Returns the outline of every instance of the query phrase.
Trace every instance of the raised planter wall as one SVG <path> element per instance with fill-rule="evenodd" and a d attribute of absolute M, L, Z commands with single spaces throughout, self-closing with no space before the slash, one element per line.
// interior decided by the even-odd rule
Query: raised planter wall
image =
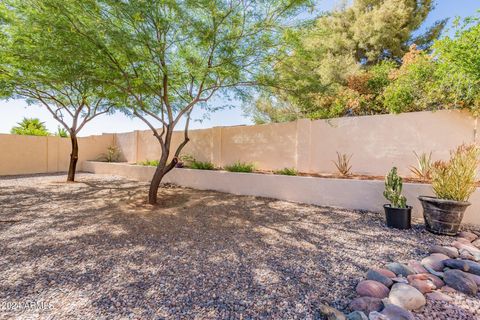
<path fill-rule="evenodd" d="M 329 179 L 325 178 L 246 173 L 234 173 L 222 171 L 214 171 L 183 169 L 174 169 L 165 177 L 164 182 L 174 183 L 182 186 L 206 190 L 213 190 L 241 195 L 259 196 L 323 206 L 330 206 L 351 209 L 366 210 L 383 213 L 383 205 L 385 201 L 383 195 L 384 185 L 383 181 L 369 180 Z M 85 162 L 83 169 L 89 172 L 100 174 L 119 175 L 133 180 L 144 181 L 150 181 L 156 168 L 152 167 L 141 166 L 119 163 Z M 416 198 L 420 195 L 433 195 L 430 185 L 414 183 L 405 183 L 404 188 L 404 193 L 410 205 L 414 206 L 413 217 L 422 217 L 421 204 Z M 480 225 L 480 188 L 470 198 L 472 205 L 467 210 L 463 222 Z"/>

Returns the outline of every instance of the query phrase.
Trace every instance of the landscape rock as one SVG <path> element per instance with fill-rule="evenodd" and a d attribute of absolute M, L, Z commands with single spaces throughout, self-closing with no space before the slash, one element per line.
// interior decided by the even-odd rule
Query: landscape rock
<path fill-rule="evenodd" d="M 403 275 L 401 276 L 407 277 L 408 275 L 415 274 L 415 271 L 413 270 L 409 267 L 403 264 L 394 262 L 395 263 L 391 263 L 387 264 L 386 268 L 391 271 L 397 275 Z"/>
<path fill-rule="evenodd" d="M 381 311 L 383 307 L 383 303 L 381 299 L 377 298 L 369 297 L 359 297 L 351 301 L 349 306 L 351 310 L 357 311 L 361 311 L 367 314 L 374 311 Z"/>
<path fill-rule="evenodd" d="M 456 291 L 456 290 L 447 285 L 445 285 L 445 286 L 441 288 L 441 291 L 449 293 L 455 293 Z"/>
<path fill-rule="evenodd" d="M 444 281 L 437 276 L 436 276 L 432 274 L 426 274 L 426 275 L 430 281 L 434 284 L 437 289 L 438 289 L 444 286 L 445 285 Z"/>
<path fill-rule="evenodd" d="M 477 239 L 478 237 L 477 235 L 471 232 L 467 231 L 463 231 L 458 234 L 459 239 L 460 238 L 464 238 L 468 240 L 471 242 Z"/>
<path fill-rule="evenodd" d="M 443 281 L 438 277 L 432 274 L 426 273 L 421 274 L 411 275 L 407 277 L 408 282 L 410 283 L 415 280 L 422 280 L 427 281 L 427 280 L 432 282 L 432 283 L 436 288 L 440 288 L 445 285 Z"/>
<path fill-rule="evenodd" d="M 438 253 L 434 253 L 429 256 L 423 259 L 422 258 L 421 264 L 426 267 L 428 267 L 436 271 L 442 271 L 444 267 L 444 265 L 443 261 L 449 259 L 450 259 L 450 257 L 444 254 Z"/>
<path fill-rule="evenodd" d="M 463 250 L 460 250 L 460 254 L 459 258 L 462 259 L 467 260 L 478 261 L 475 256 L 471 255 L 469 251 L 465 250 L 461 249 Z"/>
<path fill-rule="evenodd" d="M 367 279 L 370 280 L 376 281 L 381 283 L 387 287 L 391 287 L 393 285 L 393 281 L 388 277 L 380 273 L 373 269 L 369 269 L 367 273 Z"/>
<path fill-rule="evenodd" d="M 319 308 L 320 314 L 326 318 L 328 320 L 346 320 L 346 316 L 341 312 L 334 308 L 324 304 L 321 304 Z"/>
<path fill-rule="evenodd" d="M 433 291 L 435 292 L 427 293 L 427 299 L 435 301 L 438 301 L 449 302 L 453 300 L 453 298 L 439 291 Z"/>
<path fill-rule="evenodd" d="M 480 239 L 478 239 L 472 242 L 473 247 L 474 245 L 475 247 L 480 249 Z"/>
<path fill-rule="evenodd" d="M 423 294 L 425 294 L 431 292 L 436 289 L 436 288 L 432 281 L 428 280 L 425 280 L 415 279 L 411 281 L 409 281 L 409 283 L 410 285 L 418 290 Z"/>
<path fill-rule="evenodd" d="M 367 319 L 372 320 L 389 320 L 386 316 L 380 313 L 375 311 L 375 312 L 370 313 L 369 318 Z"/>
<path fill-rule="evenodd" d="M 424 296 L 420 291 L 413 287 L 409 285 L 400 283 L 397 283 L 393 285 L 389 295 L 389 299 L 391 303 L 401 307 L 408 310 L 413 310 L 418 309 L 422 307 L 426 304 L 426 300 Z"/>
<path fill-rule="evenodd" d="M 389 278 L 393 278 L 396 277 L 396 274 L 393 272 L 387 269 L 379 268 L 375 268 L 371 270 L 373 270 Z"/>
<path fill-rule="evenodd" d="M 389 320 L 413 320 L 414 318 L 413 314 L 409 311 L 399 306 L 395 305 L 392 304 L 385 307 L 381 312 L 381 314 L 385 315 Z"/>
<path fill-rule="evenodd" d="M 475 261 L 463 260 L 449 259 L 444 261 L 445 266 L 450 268 L 457 269 L 473 274 L 480 276 L 480 263 L 474 262 Z"/>
<path fill-rule="evenodd" d="M 478 287 L 475 282 L 466 275 L 466 273 L 460 270 L 446 270 L 444 280 L 447 285 L 456 290 L 462 292 L 466 294 L 475 296 L 478 291 Z"/>
<path fill-rule="evenodd" d="M 369 320 L 367 316 L 366 316 L 364 312 L 360 311 L 353 311 L 347 315 L 347 320 Z"/>
<path fill-rule="evenodd" d="M 364 296 L 373 297 L 381 299 L 387 297 L 389 293 L 389 289 L 383 284 L 379 282 L 371 280 L 364 280 L 359 283 L 356 288 L 356 291 L 359 296 Z"/>
<path fill-rule="evenodd" d="M 406 278 L 402 277 L 396 277 L 391 279 L 396 283 L 403 283 L 408 284 L 408 280 Z"/>
<path fill-rule="evenodd" d="M 433 254 L 434 253 L 440 253 L 445 255 L 451 258 L 457 258 L 459 257 L 459 253 L 457 248 L 449 246 L 444 246 L 434 245 L 429 248 L 429 253 Z"/>
<path fill-rule="evenodd" d="M 466 274 L 470 279 L 476 283 L 479 288 L 479 292 L 480 290 L 480 276 L 478 275 L 473 274 L 469 273 L 466 273 Z"/>
<path fill-rule="evenodd" d="M 416 273 L 419 274 L 424 273 L 428 273 L 428 272 L 421 264 L 421 263 L 415 260 L 410 260 L 407 265 L 409 267 Z"/>
<path fill-rule="evenodd" d="M 461 244 L 457 244 L 457 248 L 458 248 L 461 255 L 463 251 L 465 251 L 472 256 L 473 256 L 475 261 L 480 261 L 480 249 L 470 244 L 465 244 L 459 243 Z"/>
<path fill-rule="evenodd" d="M 455 246 L 461 243 L 462 244 L 471 244 L 471 241 L 467 240 L 469 239 L 461 238 L 457 238 L 455 242 L 452 244 Z"/>

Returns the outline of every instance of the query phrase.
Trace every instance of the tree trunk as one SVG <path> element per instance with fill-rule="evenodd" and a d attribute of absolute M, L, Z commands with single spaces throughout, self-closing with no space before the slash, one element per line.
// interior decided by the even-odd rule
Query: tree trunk
<path fill-rule="evenodd" d="M 164 173 L 165 165 L 162 166 L 158 165 L 156 169 L 155 173 L 152 179 L 149 190 L 148 199 L 148 203 L 152 205 L 158 204 L 157 203 L 157 196 L 159 187 L 162 180 L 165 174 Z"/>
<path fill-rule="evenodd" d="M 71 141 L 72 149 L 70 156 L 70 161 L 68 173 L 67 182 L 74 182 L 75 180 L 76 167 L 78 159 L 78 151 L 79 151 L 77 138 L 75 134 L 71 134 L 70 137 Z"/>
<path fill-rule="evenodd" d="M 174 168 L 178 162 L 178 159 L 175 157 L 167 166 L 166 161 L 162 159 L 157 167 L 154 175 L 151 182 L 149 190 L 148 201 L 149 204 L 153 205 L 157 204 L 158 194 L 158 190 L 162 180 L 164 176 Z"/>

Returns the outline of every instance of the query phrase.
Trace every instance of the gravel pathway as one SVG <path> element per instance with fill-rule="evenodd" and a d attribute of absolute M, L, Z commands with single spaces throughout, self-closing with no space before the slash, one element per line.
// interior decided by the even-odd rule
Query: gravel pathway
<path fill-rule="evenodd" d="M 404 261 L 424 257 L 430 244 L 446 244 L 452 239 L 431 235 L 419 225 L 408 231 L 398 231 L 385 228 L 382 215 L 365 212 L 356 212 L 291 203 L 283 201 L 167 186 L 161 190 L 162 205 L 152 207 L 144 204 L 148 185 L 110 176 L 79 174 L 77 184 L 63 184 L 64 176 L 54 175 L 8 178 L 0 178 L 0 319 L 65 319 L 69 318 L 86 319 L 247 319 L 256 318 L 319 319 L 318 306 L 323 302 L 344 311 L 355 296 L 355 287 L 369 267 L 382 267 L 389 261 Z"/>

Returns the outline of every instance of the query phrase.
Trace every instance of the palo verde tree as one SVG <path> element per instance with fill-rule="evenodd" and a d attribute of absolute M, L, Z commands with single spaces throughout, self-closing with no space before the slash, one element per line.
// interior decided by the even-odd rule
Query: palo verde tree
<path fill-rule="evenodd" d="M 52 18 L 46 7 L 47 3 L 43 1 L 26 1 L 6 0 L 0 5 L 2 45 L 0 51 L 0 93 L 5 98 L 13 98 L 26 99 L 28 103 L 42 106 L 58 121 L 65 131 L 63 136 L 70 136 L 72 146 L 67 181 L 74 181 L 79 152 L 78 134 L 86 124 L 99 115 L 112 112 L 112 106 L 103 87 L 96 82 L 91 72 L 97 67 L 92 63 L 93 59 L 86 55 L 89 51 L 81 49 L 85 39 L 70 32 L 68 24 L 64 20 Z"/>
<path fill-rule="evenodd" d="M 215 109 L 207 102 L 216 94 L 226 94 L 230 92 L 244 94 L 257 84 L 258 75 L 266 70 L 271 70 L 274 63 L 280 58 L 279 53 L 284 45 L 283 31 L 289 18 L 298 13 L 307 3 L 303 0 L 278 0 L 262 1 L 228 0 L 196 0 L 176 1 L 154 0 L 128 0 L 122 1 L 102 0 L 69 1 L 47 0 L 52 15 L 69 21 L 71 29 L 90 43 L 89 49 L 101 55 L 96 64 L 101 65 L 96 71 L 99 80 L 114 88 L 127 106 L 130 114 L 142 120 L 151 130 L 161 148 L 158 165 L 151 182 L 148 199 L 150 204 L 157 204 L 157 192 L 163 177 L 175 167 L 182 149 L 189 141 L 188 131 L 193 109 L 199 107 L 206 111 Z M 183 125 L 184 139 L 177 147 L 172 145 L 173 131 L 181 124 Z"/>

